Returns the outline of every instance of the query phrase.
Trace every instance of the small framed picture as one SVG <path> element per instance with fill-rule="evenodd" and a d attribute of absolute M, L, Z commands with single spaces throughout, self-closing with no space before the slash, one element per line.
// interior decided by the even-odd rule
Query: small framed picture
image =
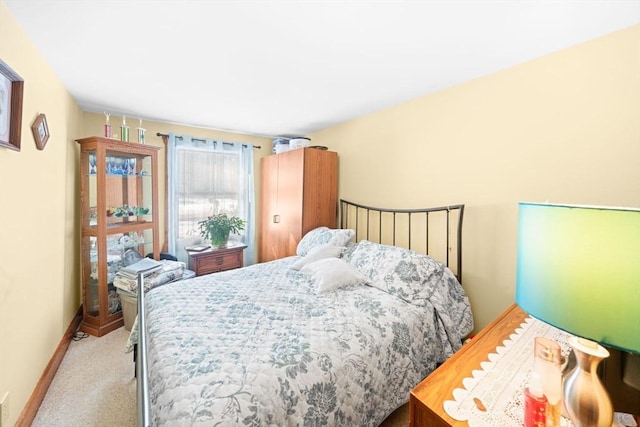
<path fill-rule="evenodd" d="M 21 77 L 12 70 L 7 64 L 0 60 L 0 145 L 9 148 L 13 150 L 20 151 L 23 92 L 24 82 Z"/>
<path fill-rule="evenodd" d="M 41 113 L 36 118 L 31 127 L 35 141 L 38 150 L 43 150 L 48 140 L 50 135 L 48 126 L 45 114 Z"/>

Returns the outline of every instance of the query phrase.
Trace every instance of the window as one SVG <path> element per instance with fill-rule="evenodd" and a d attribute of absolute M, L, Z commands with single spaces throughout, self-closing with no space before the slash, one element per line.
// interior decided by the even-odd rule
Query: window
<path fill-rule="evenodd" d="M 178 220 L 178 240 L 197 233 L 197 223 L 211 215 L 221 213 L 246 217 L 240 209 L 241 188 L 243 184 L 239 178 L 239 152 L 224 153 L 214 152 L 204 152 L 186 149 L 178 149 L 176 154 L 180 176 L 177 190 Z"/>
<path fill-rule="evenodd" d="M 191 138 L 187 136 L 179 137 L 169 134 L 168 155 L 169 166 L 168 170 L 169 252 L 175 254 L 181 260 L 187 262 L 187 254 L 183 251 L 184 242 L 200 237 L 197 223 L 214 214 L 225 213 L 238 216 L 245 220 L 247 224 L 240 239 L 248 246 L 245 252 L 245 261 L 247 265 L 253 263 L 254 198 L 253 171 L 253 146 L 217 141 Z"/>

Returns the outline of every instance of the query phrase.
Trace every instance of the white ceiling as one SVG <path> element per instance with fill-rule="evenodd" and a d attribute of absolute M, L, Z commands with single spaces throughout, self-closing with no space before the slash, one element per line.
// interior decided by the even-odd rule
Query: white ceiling
<path fill-rule="evenodd" d="M 109 0 L 4 0 L 5 4 L 83 110 L 186 125 L 260 135 L 304 135 L 368 113 L 455 85 L 635 24 L 640 23 L 640 0 L 448 1 L 443 0 L 417 1 L 319 1 Z"/>

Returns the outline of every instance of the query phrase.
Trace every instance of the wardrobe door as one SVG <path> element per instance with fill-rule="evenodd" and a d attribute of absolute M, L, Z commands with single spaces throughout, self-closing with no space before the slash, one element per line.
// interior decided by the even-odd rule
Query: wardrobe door
<path fill-rule="evenodd" d="M 302 237 L 303 201 L 305 154 L 305 150 L 301 149 L 296 149 L 283 153 L 279 154 L 278 202 L 277 213 L 279 217 L 279 222 L 276 226 L 279 246 L 277 258 L 295 255 L 298 243 Z"/>
<path fill-rule="evenodd" d="M 272 237 L 274 233 L 275 224 L 273 221 L 277 204 L 278 160 L 278 155 L 272 155 L 261 159 L 260 199 L 260 205 L 261 212 L 259 216 L 259 227 L 258 231 L 259 237 L 259 262 L 269 261 L 275 259 L 275 252 L 273 248 L 277 247 Z"/>
<path fill-rule="evenodd" d="M 337 180 L 338 172 L 338 160 L 336 152 L 305 148 L 304 167 L 304 185 L 302 207 L 302 228 L 301 237 L 311 230 L 321 226 L 335 228 L 337 224 L 337 200 L 338 184 Z"/>
<path fill-rule="evenodd" d="M 295 254 L 301 231 L 301 225 L 303 174 L 303 156 L 302 150 L 292 150 L 287 152 L 265 157 L 261 160 L 261 192 L 260 197 L 261 201 L 259 257 L 260 262 L 270 261 Z"/>

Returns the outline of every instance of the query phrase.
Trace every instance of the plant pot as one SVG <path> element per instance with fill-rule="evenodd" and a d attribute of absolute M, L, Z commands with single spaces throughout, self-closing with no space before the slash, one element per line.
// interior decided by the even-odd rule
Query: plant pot
<path fill-rule="evenodd" d="M 215 228 L 211 228 L 210 230 L 211 246 L 215 248 L 224 247 L 227 243 L 229 238 L 230 230 L 226 230 Z"/>

